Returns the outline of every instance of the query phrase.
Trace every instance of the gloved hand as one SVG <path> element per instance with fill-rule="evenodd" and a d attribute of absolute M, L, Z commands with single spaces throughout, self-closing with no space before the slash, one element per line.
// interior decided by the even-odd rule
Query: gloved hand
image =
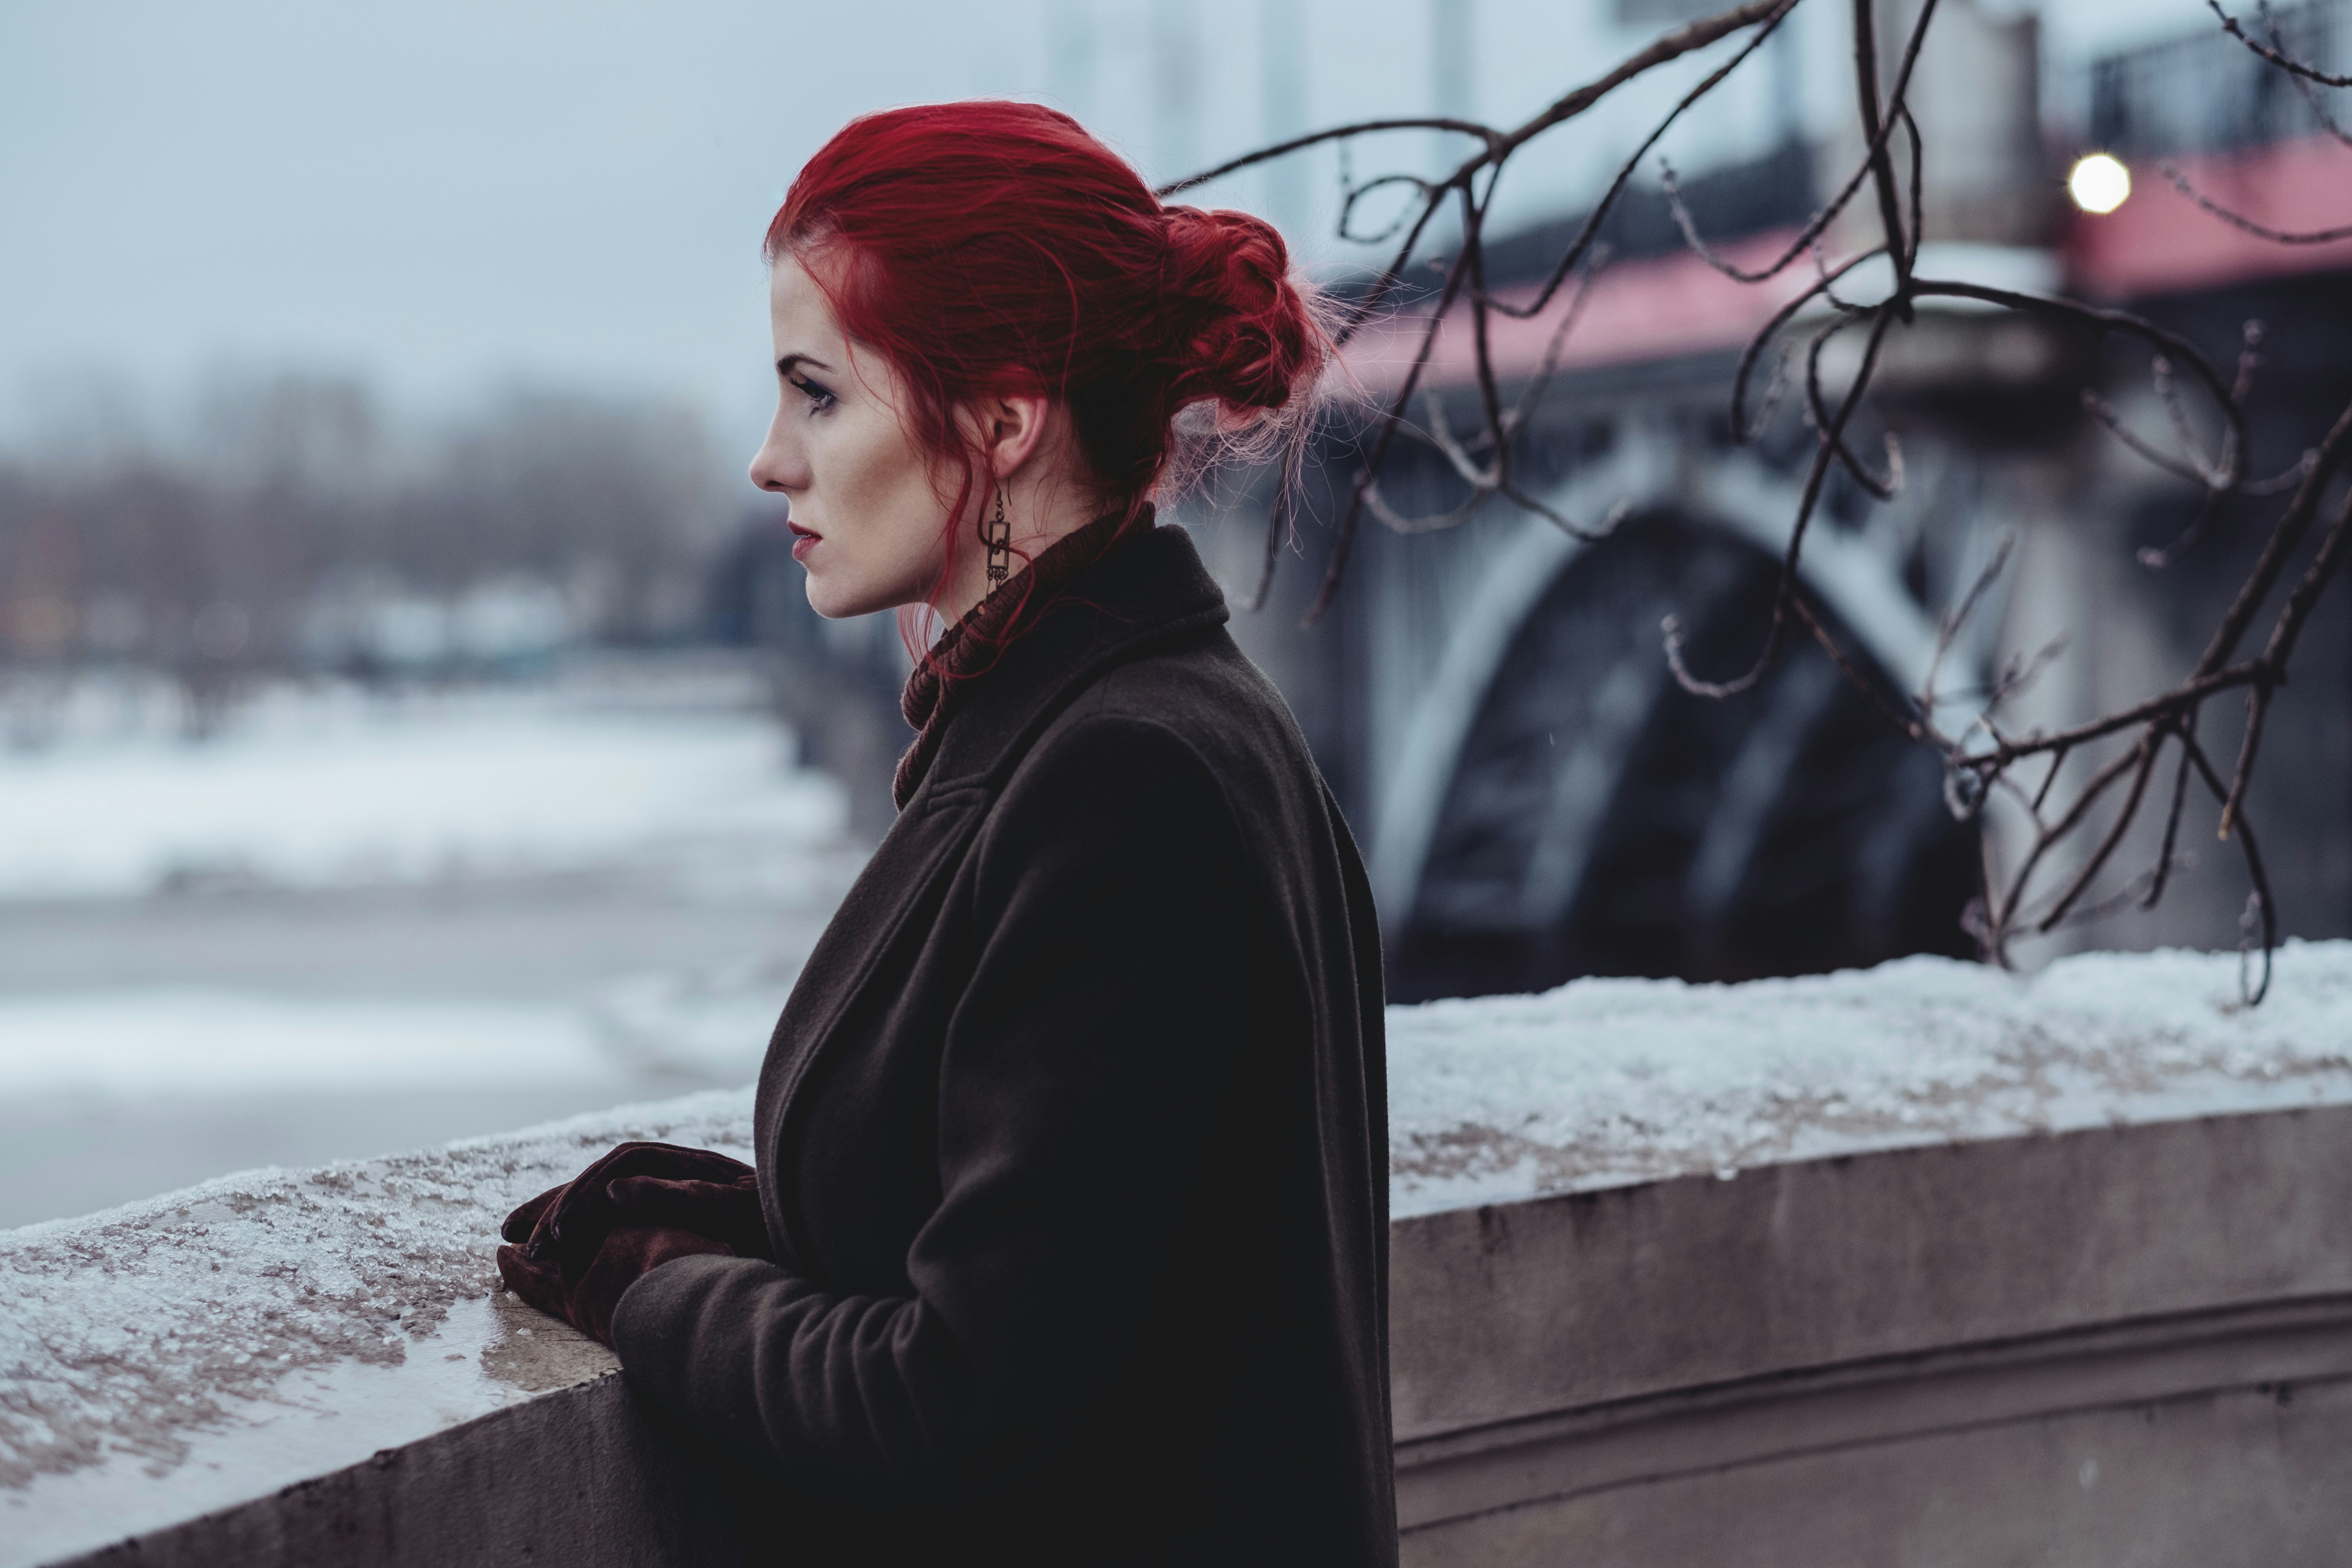
<path fill-rule="evenodd" d="M 575 1178 L 520 1205 L 504 1222 L 497 1262 L 508 1287 L 534 1305 L 609 1343 L 611 1316 L 621 1293 L 644 1272 L 674 1258 L 697 1253 L 772 1258 L 752 1167 L 715 1152 L 655 1142 L 628 1142 L 614 1147 Z"/>
<path fill-rule="evenodd" d="M 646 1271 L 676 1258 L 698 1254 L 734 1255 L 727 1244 L 686 1229 L 625 1224 L 610 1228 L 586 1268 L 571 1278 L 553 1266 L 530 1262 L 518 1246 L 502 1246 L 498 1252 L 499 1270 L 509 1288 L 529 1303 L 611 1346 L 613 1315 L 625 1290 Z"/>

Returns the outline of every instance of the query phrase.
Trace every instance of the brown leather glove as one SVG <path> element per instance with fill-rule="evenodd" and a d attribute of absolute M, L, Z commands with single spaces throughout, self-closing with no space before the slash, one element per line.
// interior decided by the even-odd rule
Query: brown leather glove
<path fill-rule="evenodd" d="M 608 1230 L 625 1220 L 699 1231 L 725 1242 L 740 1256 L 771 1257 L 752 1167 L 716 1152 L 646 1141 L 617 1144 L 572 1179 L 520 1205 L 506 1219 L 500 1230 L 506 1241 L 521 1245 L 530 1262 L 553 1263 L 571 1275 L 588 1267 Z"/>
<path fill-rule="evenodd" d="M 623 1223 L 609 1229 L 587 1267 L 572 1278 L 552 1265 L 531 1263 L 516 1245 L 501 1246 L 497 1256 L 500 1274 L 510 1289 L 535 1307 L 565 1321 L 608 1346 L 612 1344 L 612 1317 L 625 1290 L 646 1271 L 677 1258 L 698 1254 L 734 1255 L 725 1243 L 684 1229 Z"/>
<path fill-rule="evenodd" d="M 499 1269 L 509 1287 L 528 1301 L 609 1343 L 611 1315 L 623 1290 L 644 1272 L 676 1257 L 704 1253 L 772 1258 L 751 1166 L 711 1152 L 655 1142 L 627 1142 L 600 1157 L 571 1182 L 551 1189 L 513 1210 L 500 1229 L 509 1245 L 498 1249 Z"/>

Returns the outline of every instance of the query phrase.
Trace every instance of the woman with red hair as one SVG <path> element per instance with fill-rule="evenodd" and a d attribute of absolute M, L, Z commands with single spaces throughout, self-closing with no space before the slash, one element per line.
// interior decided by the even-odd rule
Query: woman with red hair
<path fill-rule="evenodd" d="M 909 680 L 903 705 L 916 733 L 894 784 L 901 813 L 810 958 L 773 1035 L 756 1093 L 756 1171 L 707 1152 L 626 1144 L 509 1217 L 500 1269 L 516 1291 L 613 1344 L 641 1397 L 742 1474 L 752 1544 L 788 1563 L 1393 1563 L 1396 1552 L 1386 1360 L 1386 1132 L 1379 940 L 1359 856 L 1281 699 L 1225 633 L 1226 605 L 1184 533 L 1153 517 L 1192 440 L 1236 442 L 1305 413 L 1330 345 L 1273 228 L 1246 215 L 1161 205 L 1131 169 L 1068 118 L 1033 105 L 985 102 L 895 110 L 850 123 L 803 169 L 767 236 L 780 406 L 751 477 L 786 498 L 811 604 L 827 616 L 908 607 L 946 623 Z"/>

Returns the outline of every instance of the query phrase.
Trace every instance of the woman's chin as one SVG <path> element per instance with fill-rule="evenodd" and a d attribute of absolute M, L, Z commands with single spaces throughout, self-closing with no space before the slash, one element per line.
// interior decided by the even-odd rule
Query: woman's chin
<path fill-rule="evenodd" d="M 859 612 L 847 603 L 838 585 L 825 582 L 812 571 L 808 575 L 805 587 L 807 600 L 811 606 L 820 616 L 829 619 L 841 619 Z"/>
<path fill-rule="evenodd" d="M 811 569 L 807 574 L 806 595 L 810 605 L 822 618 L 839 620 L 894 608 L 903 598 L 868 584 L 845 583 L 836 574 Z"/>

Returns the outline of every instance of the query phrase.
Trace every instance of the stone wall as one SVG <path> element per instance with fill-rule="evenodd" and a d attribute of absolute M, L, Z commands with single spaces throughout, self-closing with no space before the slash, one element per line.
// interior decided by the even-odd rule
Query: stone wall
<path fill-rule="evenodd" d="M 2288 949 L 2263 1008 L 2236 1006 L 2234 956 L 2070 960 L 2032 984 L 1955 964 L 1710 990 L 1608 981 L 1528 997 L 1393 1009 L 1393 1353 L 1399 1497 L 1409 1563 L 2336 1563 L 2352 1513 L 2352 945 Z M 0 1563 L 724 1563 L 740 1558 L 733 1502 L 684 1436 L 648 1426 L 601 1348 L 494 1291 L 488 1255 L 496 1215 L 624 1135 L 746 1151 L 748 1097 L 735 1092 L 614 1111 L 530 1133 L 310 1173 L 257 1173 L 95 1216 L 0 1234 Z"/>
<path fill-rule="evenodd" d="M 1400 1504 L 1411 1563 L 1729 1564 L 1814 1568 L 1832 1563 L 2336 1563 L 2352 1534 L 2352 1108 L 2326 1107 L 1827 1159 L 1415 1218 L 1396 1227 L 1393 1331 Z"/>

